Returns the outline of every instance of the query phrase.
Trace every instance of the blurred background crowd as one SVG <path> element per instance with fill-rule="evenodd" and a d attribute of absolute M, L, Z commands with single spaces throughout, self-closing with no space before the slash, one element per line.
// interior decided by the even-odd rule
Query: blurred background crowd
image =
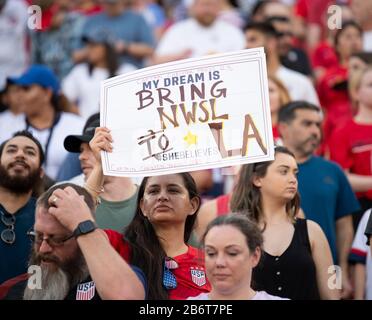
<path fill-rule="evenodd" d="M 274 139 L 278 145 L 285 145 L 295 154 L 299 167 L 299 189 L 303 203 L 302 209 L 305 216 L 319 223 L 328 238 L 334 258 L 346 269 L 345 276 L 349 281 L 344 297 L 372 298 L 372 275 L 371 255 L 360 238 L 352 242 L 362 218 L 365 224 L 372 206 L 372 0 L 262 0 L 8 0 L 0 0 L 0 145 L 17 131 L 28 130 L 38 139 L 45 155 L 43 184 L 33 190 L 35 197 L 57 182 L 71 180 L 83 184 L 93 169 L 95 160 L 87 144 L 95 132 L 88 131 L 99 126 L 100 82 L 110 77 L 156 64 L 188 58 L 258 47 L 265 47 L 269 84 L 270 105 Z M 224 168 L 193 172 L 192 174 L 203 197 L 200 219 L 211 212 L 215 215 L 222 205 L 229 211 L 231 193 L 236 185 L 238 168 Z M 106 201 L 132 201 L 140 179 L 112 180 L 113 185 L 117 184 L 127 191 Z M 341 182 L 333 177 L 326 164 L 309 162 L 311 156 L 336 166 L 342 175 Z M 316 111 L 311 106 L 316 106 L 322 115 L 319 121 L 307 116 L 306 112 Z M 81 140 L 75 147 L 66 137 L 83 133 Z M 293 116 L 282 108 L 290 105 L 297 113 Z M 41 10 L 40 17 L 31 5 L 37 5 Z M 295 117 L 303 121 L 296 126 L 292 121 Z"/>

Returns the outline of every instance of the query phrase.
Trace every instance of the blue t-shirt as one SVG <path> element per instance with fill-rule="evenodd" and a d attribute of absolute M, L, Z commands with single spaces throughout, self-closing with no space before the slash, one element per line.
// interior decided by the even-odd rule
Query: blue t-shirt
<path fill-rule="evenodd" d="M 88 36 L 101 30 L 107 31 L 109 35 L 115 39 L 124 41 L 126 44 L 131 43 L 144 43 L 152 47 L 155 45 L 154 38 L 152 31 L 143 16 L 127 9 L 120 15 L 115 17 L 111 17 L 104 13 L 98 14 L 87 19 L 87 20 L 83 28 L 83 36 Z M 143 67 L 143 60 L 126 54 L 121 56 L 121 63 L 131 63 L 139 68 Z"/>
<path fill-rule="evenodd" d="M 0 239 L 0 284 L 9 279 L 24 273 L 27 272 L 28 261 L 30 256 L 30 252 L 32 243 L 27 234 L 28 231 L 34 226 L 35 216 L 36 198 L 31 198 L 24 207 L 21 208 L 14 214 L 16 219 L 14 230 L 16 235 L 15 242 L 12 244 L 7 244 Z M 0 219 L 0 233 L 7 228 Z M 0 210 L 7 214 L 7 212 L 0 203 Z"/>
<path fill-rule="evenodd" d="M 337 256 L 336 235 L 336 220 L 350 214 L 352 214 L 359 210 L 359 204 L 344 173 L 340 167 L 335 163 L 313 155 L 309 160 L 299 165 L 299 172 L 298 177 L 299 191 L 301 198 L 301 206 L 307 218 L 316 222 L 321 226 L 329 242 L 333 257 L 334 263 L 338 262 Z"/>

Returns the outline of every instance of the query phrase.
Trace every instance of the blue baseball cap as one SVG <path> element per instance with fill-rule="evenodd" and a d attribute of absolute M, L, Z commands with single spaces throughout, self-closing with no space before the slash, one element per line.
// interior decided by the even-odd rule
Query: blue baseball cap
<path fill-rule="evenodd" d="M 21 86 L 30 86 L 35 84 L 39 85 L 44 88 L 50 88 L 53 92 L 53 94 L 58 94 L 60 89 L 59 81 L 51 69 L 46 66 L 42 65 L 34 64 L 19 77 L 8 78 L 8 82 L 11 84 L 15 84 Z"/>

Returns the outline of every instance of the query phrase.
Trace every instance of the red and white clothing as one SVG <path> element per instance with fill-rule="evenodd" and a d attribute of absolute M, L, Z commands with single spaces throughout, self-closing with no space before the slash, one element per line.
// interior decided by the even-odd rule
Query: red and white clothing
<path fill-rule="evenodd" d="M 329 146 L 330 150 L 330 156 L 331 160 L 338 162 L 344 169 L 348 169 L 352 173 L 367 176 L 372 176 L 372 124 L 362 124 L 356 123 L 353 119 L 349 121 L 342 127 L 335 131 L 331 138 Z M 372 190 L 368 190 L 367 192 L 361 192 L 357 193 L 357 197 L 360 198 L 364 197 L 372 200 Z"/>
<path fill-rule="evenodd" d="M 298 0 L 294 6 L 294 14 L 299 17 L 303 19 L 307 26 L 310 25 L 316 25 L 320 27 L 321 31 L 321 39 L 324 39 L 327 31 L 327 10 L 330 5 L 335 1 L 332 0 Z"/>
<path fill-rule="evenodd" d="M 325 119 L 323 125 L 323 143 L 325 150 L 328 146 L 329 140 L 335 130 L 343 126 L 353 118 L 353 112 L 347 88 L 339 88 L 339 86 L 344 84 L 347 80 L 348 76 L 347 68 L 340 65 L 337 65 L 327 70 L 319 82 L 317 88 L 321 106 L 325 112 Z"/>
<path fill-rule="evenodd" d="M 369 247 L 366 243 L 366 236 L 364 235 L 371 212 L 371 209 L 365 212 L 358 226 L 352 246 L 350 255 L 349 256 L 349 261 L 355 263 L 359 263 L 365 265 L 366 270 L 365 289 L 365 300 L 372 300 L 372 260 L 371 251 Z"/>
<path fill-rule="evenodd" d="M 333 47 L 325 40 L 319 43 L 311 54 L 311 60 L 312 66 L 314 69 L 319 68 L 324 68 L 325 70 L 338 66 L 339 63 L 337 55 Z"/>
<path fill-rule="evenodd" d="M 195 296 L 201 293 L 209 292 L 211 288 L 206 276 L 204 265 L 204 254 L 202 250 L 189 246 L 188 247 L 188 251 L 185 253 L 175 257 L 171 257 L 178 263 L 178 268 L 173 269 L 171 270 L 177 280 L 177 288 L 168 290 L 170 300 L 184 300 L 191 296 Z M 123 235 L 113 230 L 105 230 L 111 244 L 115 249 L 126 261 L 130 263 L 130 248 L 127 242 L 123 241 Z"/>

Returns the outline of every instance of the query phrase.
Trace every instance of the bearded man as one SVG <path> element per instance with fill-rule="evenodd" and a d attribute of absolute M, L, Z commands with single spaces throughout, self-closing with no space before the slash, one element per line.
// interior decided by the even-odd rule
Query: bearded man
<path fill-rule="evenodd" d="M 14 134 L 14 136 L 0 145 L 0 258 L 0 284 L 6 280 L 25 272 L 31 247 L 31 242 L 27 234 L 34 224 L 34 218 L 36 199 L 32 197 L 32 190 L 40 183 L 44 173 L 41 167 L 44 160 L 44 154 L 40 142 L 27 131 L 21 131 Z"/>
<path fill-rule="evenodd" d="M 13 300 L 81 300 L 116 299 L 127 300 L 144 299 L 147 285 L 143 272 L 138 268 L 127 264 L 111 245 L 105 232 L 97 227 L 94 220 L 95 205 L 93 199 L 87 190 L 79 186 L 69 183 L 54 185 L 39 197 L 36 204 L 35 223 L 34 228 L 28 233 L 33 242 L 33 246 L 29 266 L 29 273 L 21 275 L 7 281 L 0 286 L 0 299 Z"/>

